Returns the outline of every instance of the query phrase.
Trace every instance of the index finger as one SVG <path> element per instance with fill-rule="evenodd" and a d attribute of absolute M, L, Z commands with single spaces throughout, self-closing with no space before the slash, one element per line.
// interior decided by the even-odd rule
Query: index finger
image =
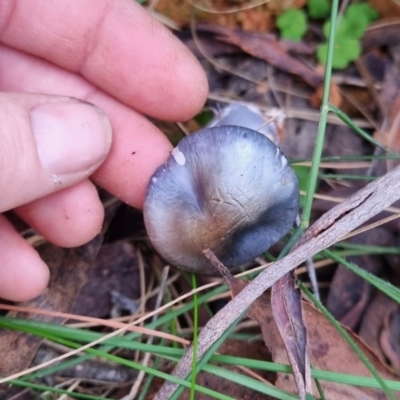
<path fill-rule="evenodd" d="M 183 120 L 192 117 L 204 103 L 208 89 L 206 77 L 200 65 L 186 47 L 133 0 L 61 0 L 49 2 L 48 0 L 1 0 L 0 5 L 0 40 L 6 45 L 42 58 L 66 69 L 80 74 L 93 84 L 117 98 L 129 106 L 147 115 L 166 120 Z"/>

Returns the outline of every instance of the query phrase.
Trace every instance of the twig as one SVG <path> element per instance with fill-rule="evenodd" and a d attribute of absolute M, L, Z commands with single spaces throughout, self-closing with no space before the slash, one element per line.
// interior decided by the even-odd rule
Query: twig
<path fill-rule="evenodd" d="M 371 183 L 356 193 L 347 200 L 330 210 L 308 229 L 299 240 L 297 249 L 256 277 L 242 292 L 233 299 L 211 319 L 199 335 L 197 353 L 199 360 L 237 318 L 246 309 L 266 290 L 270 287 L 280 278 L 310 257 L 335 243 L 361 224 L 400 198 L 400 167 L 397 167 L 381 178 Z M 193 354 L 192 348 L 190 347 L 173 372 L 173 376 L 185 379 L 190 372 Z M 177 384 L 168 381 L 164 384 L 153 400 L 168 400 L 177 388 Z"/>
<path fill-rule="evenodd" d="M 165 289 L 170 267 L 166 266 L 163 270 L 161 278 L 161 281 L 158 294 L 156 300 L 155 309 L 160 308 L 164 294 Z M 133 400 L 136 396 L 145 375 L 145 371 L 141 370 L 138 375 L 136 380 L 130 391 L 130 393 L 122 398 L 122 400 Z M 150 353 L 146 353 L 143 360 L 142 365 L 147 366 L 150 359 L 151 355 Z M 150 336 L 147 341 L 147 344 L 152 344 L 153 340 L 154 340 L 154 336 Z M 158 313 L 152 316 L 152 322 L 158 319 Z"/>

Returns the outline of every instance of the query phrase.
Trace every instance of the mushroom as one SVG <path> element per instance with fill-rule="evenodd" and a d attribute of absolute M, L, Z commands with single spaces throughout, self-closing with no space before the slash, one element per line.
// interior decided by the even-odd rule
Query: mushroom
<path fill-rule="evenodd" d="M 257 257 L 284 236 L 292 227 L 298 213 L 299 195 L 298 181 L 284 154 L 265 136 L 253 130 L 237 126 L 219 126 L 204 129 L 182 139 L 167 161 L 156 170 L 148 186 L 144 207 L 144 220 L 149 237 L 155 248 L 163 257 L 174 265 L 191 272 L 209 274 L 214 272 L 207 259 L 203 256 L 202 251 L 209 247 L 228 268 L 236 267 Z"/>
<path fill-rule="evenodd" d="M 223 106 L 219 104 L 216 109 L 212 109 L 214 112 L 214 118 L 208 123 L 207 127 L 212 127 L 220 125 L 236 125 L 246 127 L 257 131 L 263 134 L 276 144 L 279 141 L 278 136 L 277 127 L 279 127 L 283 124 L 284 114 L 281 110 L 273 108 L 267 113 L 263 114 L 257 106 L 247 104 L 235 103 L 233 102 Z"/>

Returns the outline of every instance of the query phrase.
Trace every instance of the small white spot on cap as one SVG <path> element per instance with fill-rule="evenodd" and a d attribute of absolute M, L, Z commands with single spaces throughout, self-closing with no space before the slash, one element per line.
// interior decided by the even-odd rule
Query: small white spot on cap
<path fill-rule="evenodd" d="M 172 151 L 171 153 L 178 165 L 183 166 L 185 165 L 186 161 L 186 159 L 184 155 L 177 146 Z"/>
<path fill-rule="evenodd" d="M 284 168 L 288 163 L 286 157 L 283 155 L 281 155 L 281 163 Z"/>
<path fill-rule="evenodd" d="M 279 156 L 280 152 L 279 148 L 277 148 L 276 151 L 275 158 Z"/>
<path fill-rule="evenodd" d="M 158 180 L 158 178 L 157 177 L 153 177 L 152 180 L 152 182 L 156 183 Z"/>

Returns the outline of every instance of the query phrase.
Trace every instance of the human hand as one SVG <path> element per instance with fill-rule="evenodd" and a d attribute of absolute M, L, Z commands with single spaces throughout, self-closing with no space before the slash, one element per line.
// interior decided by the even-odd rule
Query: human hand
<path fill-rule="evenodd" d="M 147 184 L 156 167 L 167 159 L 172 146 L 162 134 L 144 115 L 170 121 L 186 120 L 199 111 L 205 100 L 208 88 L 206 78 L 197 61 L 186 48 L 140 6 L 131 0 L 58 0 L 52 3 L 45 0 L 1 0 L 0 8 L 0 213 L 12 209 L 25 221 L 50 241 L 64 247 L 78 246 L 90 240 L 100 231 L 103 219 L 103 210 L 94 185 L 88 178 L 134 207 L 142 207 Z M 33 298 L 48 285 L 48 269 L 39 256 L 14 229 L 4 216 L 0 214 L 0 297 L 18 301 Z M 97 104 L 99 109 L 87 103 Z"/>

